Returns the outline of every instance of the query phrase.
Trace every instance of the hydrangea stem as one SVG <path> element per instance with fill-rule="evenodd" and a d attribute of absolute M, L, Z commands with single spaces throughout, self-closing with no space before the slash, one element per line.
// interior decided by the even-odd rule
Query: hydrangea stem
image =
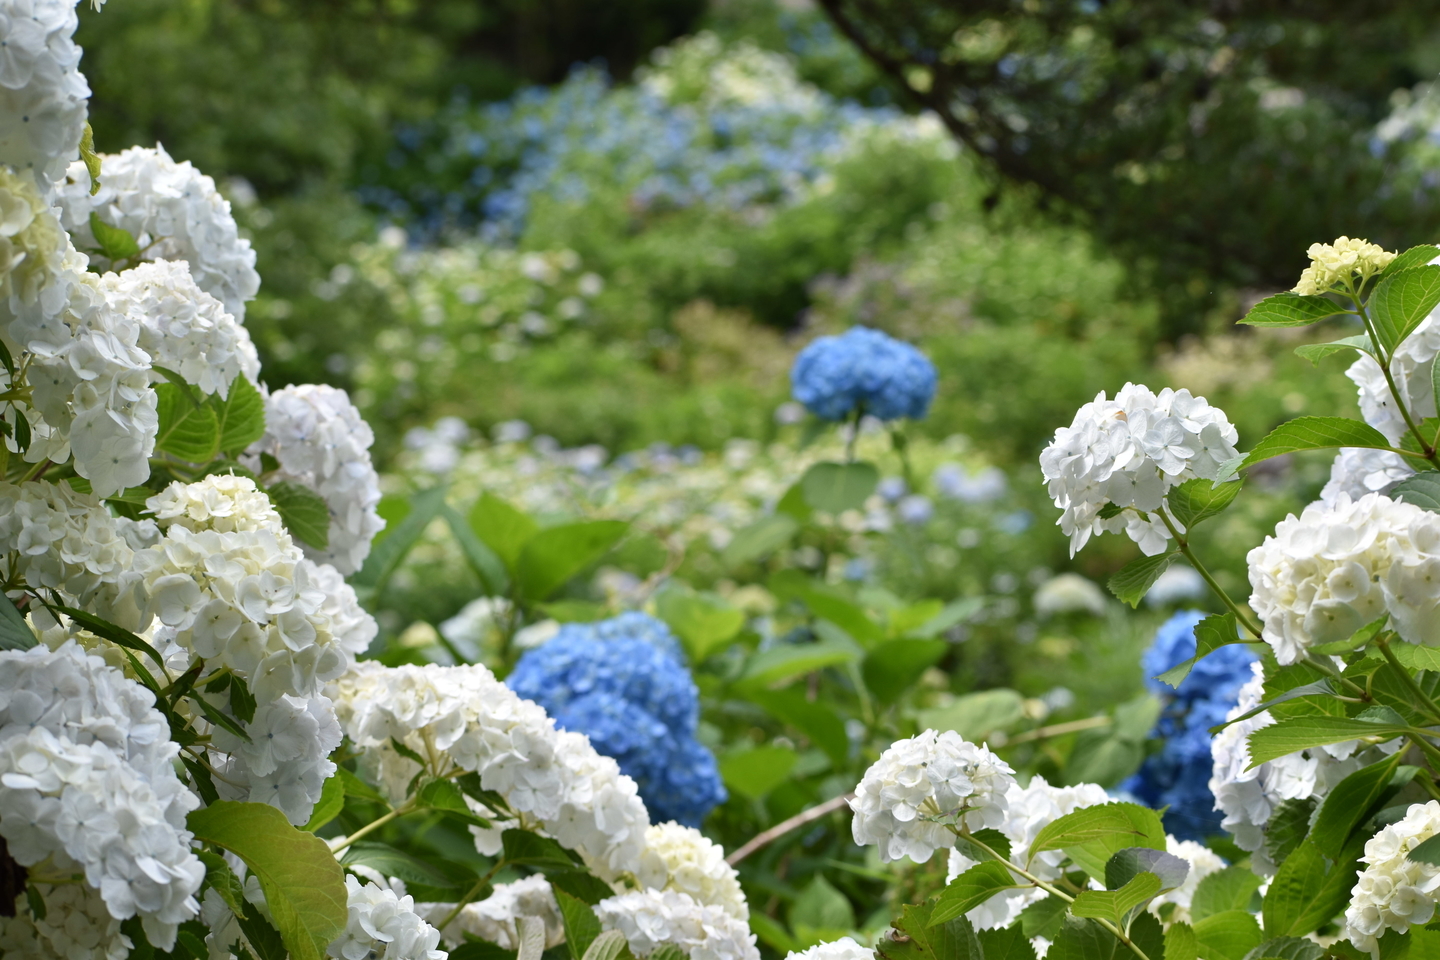
<path fill-rule="evenodd" d="M 507 862 L 503 855 L 490 870 L 476 882 L 454 906 L 441 922 L 435 925 L 437 930 L 444 931 L 459 915 L 464 908 L 476 898 L 498 872 Z"/>
<path fill-rule="evenodd" d="M 1393 358 L 1393 352 L 1389 355 L 1382 349 L 1380 340 L 1363 301 L 1351 281 L 1347 280 L 1345 284 L 1345 293 L 1352 301 L 1379 356 L 1375 358 L 1379 365 L 1397 409 L 1400 413 L 1409 431 L 1419 445 L 1422 456 L 1434 466 L 1440 469 L 1440 459 L 1433 444 L 1423 436 L 1396 384 L 1389 364 Z"/>
<path fill-rule="evenodd" d="M 1244 628 L 1257 640 L 1262 639 L 1262 629 L 1254 623 L 1217 582 L 1213 576 L 1195 554 L 1185 537 L 1178 529 L 1163 507 L 1154 513 L 1159 516 L 1174 539 L 1180 552 L 1205 581 L 1211 589 Z"/>
<path fill-rule="evenodd" d="M 416 799 L 412 797 L 400 806 L 395 808 L 341 840 L 329 842 L 331 851 L 337 853 L 374 831 L 395 819 L 416 808 Z"/>

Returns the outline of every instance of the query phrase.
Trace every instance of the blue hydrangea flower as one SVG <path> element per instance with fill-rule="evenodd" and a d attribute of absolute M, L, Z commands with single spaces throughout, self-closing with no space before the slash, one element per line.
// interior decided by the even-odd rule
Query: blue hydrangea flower
<path fill-rule="evenodd" d="M 515 692 L 543 706 L 561 728 L 586 734 L 597 751 L 615 759 L 624 773 L 634 778 L 655 822 L 670 820 L 697 827 L 711 809 L 727 798 L 713 755 L 695 738 L 699 712 L 698 691 L 682 659 L 678 642 L 663 623 L 647 615 L 633 612 L 592 624 L 567 624 L 548 642 L 524 654 L 506 682 Z"/>
<path fill-rule="evenodd" d="M 1228 711 L 1238 702 L 1239 687 L 1251 679 L 1255 654 L 1242 644 L 1222 647 L 1198 663 L 1177 690 L 1152 678 L 1195 655 L 1194 627 L 1207 615 L 1199 611 L 1180 611 L 1164 623 L 1141 659 L 1147 687 L 1164 701 L 1165 707 L 1151 735 L 1164 740 L 1162 750 L 1146 758 L 1139 771 L 1120 786 L 1141 802 L 1154 807 L 1169 806 L 1163 820 L 1168 831 L 1183 839 L 1200 839 L 1220 831 L 1221 816 L 1214 808 L 1214 797 L 1208 786 L 1212 768 L 1210 727 L 1223 722 Z"/>
<path fill-rule="evenodd" d="M 926 415 L 935 392 L 937 377 L 933 364 L 915 347 L 863 326 L 853 327 L 843 335 L 822 337 L 810 343 L 797 357 L 791 371 L 792 397 L 822 419 L 841 422 L 859 407 L 864 413 L 888 421 L 902 418 L 921 419 Z"/>

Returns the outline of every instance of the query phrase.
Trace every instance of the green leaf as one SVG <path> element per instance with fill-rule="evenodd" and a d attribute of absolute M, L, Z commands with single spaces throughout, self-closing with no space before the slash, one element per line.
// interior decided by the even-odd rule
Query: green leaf
<path fill-rule="evenodd" d="M 734 568 L 772 553 L 789 542 L 800 529 L 800 524 L 791 516 L 777 513 L 759 519 L 739 530 L 721 552 L 722 563 L 728 568 Z"/>
<path fill-rule="evenodd" d="M 812 465 L 801 478 L 800 485 L 805 501 L 813 509 L 833 514 L 863 507 L 865 500 L 878 488 L 879 472 L 873 464 L 866 462 L 838 463 L 823 462 Z"/>
<path fill-rule="evenodd" d="M 1390 498 L 1413 504 L 1431 512 L 1440 512 L 1440 471 L 1431 470 L 1418 473 L 1402 481 L 1390 491 Z"/>
<path fill-rule="evenodd" d="M 1346 640 L 1317 645 L 1311 648 L 1313 652 L 1325 655 L 1333 655 L 1345 653 L 1363 646 L 1371 641 L 1377 636 L 1388 620 L 1388 613 L 1356 631 L 1351 637 Z"/>
<path fill-rule="evenodd" d="M 1230 866 L 1204 877 L 1197 886 L 1192 900 L 1191 911 L 1192 919 L 1197 922 L 1213 915 L 1230 911 L 1247 909 L 1255 892 L 1263 881 L 1247 867 Z"/>
<path fill-rule="evenodd" d="M 522 549 L 541 528 L 531 517 L 495 495 L 485 491 L 471 510 L 468 518 L 470 527 L 477 537 L 496 554 L 511 572 L 516 570 Z"/>
<path fill-rule="evenodd" d="M 221 801 L 190 813 L 186 823 L 198 840 L 214 844 L 240 857 L 259 881 L 273 920 L 293 960 L 322 960 L 330 943 L 345 929 L 347 917 L 347 897 L 342 868 L 324 841 L 291 825 L 278 809 L 264 804 Z"/>
<path fill-rule="evenodd" d="M 1440 302 L 1440 265 L 1423 265 L 1388 274 L 1376 285 L 1366 304 L 1381 349 L 1387 354 L 1407 338 Z"/>
<path fill-rule="evenodd" d="M 1020 927 L 1027 938 L 1040 937 L 1053 941 L 1058 933 L 1068 913 L 1068 904 L 1056 897 L 1047 897 L 1022 909 L 1020 917 Z"/>
<path fill-rule="evenodd" d="M 805 499 L 801 483 L 797 482 L 791 485 L 777 503 L 775 509 L 777 513 L 788 515 L 802 524 L 810 519 L 813 511 Z"/>
<path fill-rule="evenodd" d="M 437 780 L 428 781 L 417 793 L 417 800 L 427 808 L 445 813 L 460 820 L 469 825 L 487 828 L 491 825 L 489 821 L 472 812 L 460 787 L 450 780 Z"/>
<path fill-rule="evenodd" d="M 1404 733 L 1404 726 L 1391 723 L 1373 722 L 1358 718 L 1319 716 L 1306 716 L 1282 720 L 1252 733 L 1248 740 L 1252 769 L 1260 764 L 1297 751 L 1363 737 L 1376 736 L 1393 737 Z"/>
<path fill-rule="evenodd" d="M 554 868 L 573 870 L 579 861 L 577 857 L 553 839 L 547 838 L 526 830 L 512 828 L 502 831 L 503 856 L 507 863 L 535 866 L 541 869 Z"/>
<path fill-rule="evenodd" d="M 1071 905 L 1073 916 L 1108 920 L 1117 926 L 1123 926 L 1130 912 L 1159 894 L 1162 888 L 1162 882 L 1159 876 L 1148 872 L 1142 872 L 1135 876 L 1119 890 L 1109 891 L 1082 890 Z"/>
<path fill-rule="evenodd" d="M 481 583 L 482 588 L 488 596 L 504 596 L 508 590 L 508 572 L 503 562 L 496 553 L 481 540 L 462 516 L 448 504 L 443 504 L 440 512 L 449 526 L 467 561 Z"/>
<path fill-rule="evenodd" d="M 1301 799 L 1286 799 L 1276 806 L 1265 828 L 1265 849 L 1272 862 L 1278 866 L 1302 843 L 1310 831 L 1310 823 L 1317 804 L 1316 797 Z"/>
<path fill-rule="evenodd" d="M 1117 939 L 1094 920 L 1067 916 L 1059 930 L 1046 956 L 1046 960 L 1117 960 L 1120 956 L 1117 950 L 1124 949 Z"/>
<path fill-rule="evenodd" d="M 97 212 L 91 211 L 89 218 L 89 225 L 98 247 L 103 256 L 112 261 L 124 260 L 137 256 L 140 252 L 139 244 L 130 232 L 120 227 L 113 226 L 101 219 Z"/>
<path fill-rule="evenodd" d="M 719 762 L 719 770 L 726 786 L 745 797 L 757 800 L 762 799 L 787 779 L 798 760 L 798 756 L 793 749 L 777 745 L 766 745 L 725 755 Z"/>
<path fill-rule="evenodd" d="M 947 884 L 935 901 L 929 922 L 932 926 L 963 915 L 987 901 L 998 892 L 1020 886 L 1026 882 L 1018 880 L 1000 861 L 991 859 L 972 866 Z"/>
<path fill-rule="evenodd" d="M 362 780 L 355 774 L 344 766 L 339 766 L 335 775 L 341 779 L 344 790 L 346 796 L 367 801 L 385 803 L 383 796 L 374 788 Z"/>
<path fill-rule="evenodd" d="M 1440 865 L 1440 843 L 1435 842 L 1440 839 L 1440 834 L 1426 840 L 1418 845 L 1407 854 L 1407 859 L 1432 865 Z"/>
<path fill-rule="evenodd" d="M 572 960 L 583 960 L 584 956 L 601 932 L 601 924 L 595 912 L 589 904 L 561 890 L 555 890 L 554 894 L 559 907 L 565 932 L 566 944 Z"/>
<path fill-rule="evenodd" d="M 138 652 L 142 652 L 163 669 L 165 664 L 158 651 L 146 641 L 127 630 L 85 611 L 62 605 L 54 605 L 53 609 L 65 614 L 86 630 L 121 647 Z"/>
<path fill-rule="evenodd" d="M 1296 937 L 1276 937 L 1265 941 L 1254 948 L 1246 955 L 1245 960 L 1259 960 L 1259 958 L 1273 958 L 1273 960 L 1319 960 L 1326 953 L 1325 949 L 1312 940 Z"/>
<path fill-rule="evenodd" d="M 255 950 L 258 960 L 291 960 L 291 956 L 281 935 L 269 921 L 255 909 L 242 918 L 237 918 L 237 922 L 250 946 Z M 138 960 L 132 951 L 131 958 Z"/>
<path fill-rule="evenodd" d="M 1166 501 L 1171 513 L 1187 531 L 1203 521 L 1221 513 L 1233 503 L 1242 486 L 1242 482 L 1229 482 L 1216 485 L 1208 480 L 1198 478 L 1187 481 L 1172 489 L 1166 496 Z"/>
<path fill-rule="evenodd" d="M 950 645 L 942 640 L 900 639 L 882 643 L 869 652 L 862 663 L 862 676 L 868 690 L 882 703 L 893 703 L 918 680 L 922 673 L 941 659 L 950 650 Z"/>
<path fill-rule="evenodd" d="M 1261 941 L 1263 934 L 1254 916 L 1240 909 L 1215 914 L 1193 924 L 1200 960 L 1243 960 L 1246 954 Z"/>
<path fill-rule="evenodd" d="M 206 884 L 214 889 L 236 917 L 245 917 L 246 905 L 242 882 L 237 878 L 222 855 L 203 849 L 195 852 L 206 868 Z"/>
<path fill-rule="evenodd" d="M 97 194 L 100 188 L 100 177 L 102 170 L 102 162 L 94 148 L 93 130 L 87 121 L 82 134 L 79 149 L 80 157 L 85 166 L 92 181 L 90 191 L 91 196 Z"/>
<path fill-rule="evenodd" d="M 1338 302 L 1322 295 L 1304 296 L 1288 291 L 1264 299 L 1254 306 L 1240 322 L 1247 325 L 1282 327 L 1306 326 L 1325 318 L 1346 312 Z"/>
<path fill-rule="evenodd" d="M 889 937 L 881 937 L 876 946 L 878 956 L 887 960 L 983 960 L 980 943 L 970 922 L 962 915 L 940 924 L 930 926 L 931 903 L 915 905 L 906 905 L 901 916 L 894 924 L 895 932 Z"/>
<path fill-rule="evenodd" d="M 1381 273 L 1380 277 L 1386 277 L 1416 267 L 1425 265 L 1440 255 L 1440 247 L 1429 244 L 1423 244 L 1412 247 L 1397 255 Z"/>
<path fill-rule="evenodd" d="M 169 382 L 154 385 L 157 396 L 159 424 L 156 440 L 156 449 L 173 455 L 181 460 L 197 464 L 203 464 L 213 459 L 219 450 L 220 430 L 215 410 L 209 406 L 194 406 L 179 385 Z"/>
<path fill-rule="evenodd" d="M 1195 664 L 1221 646 L 1242 642 L 1238 635 L 1236 619 L 1233 613 L 1228 612 L 1220 615 L 1212 615 L 1204 619 L 1195 627 L 1194 634 L 1196 641 L 1197 655 L 1159 675 L 1156 679 L 1174 688 L 1178 688 L 1188 675 Z"/>
<path fill-rule="evenodd" d="M 1294 419 L 1282 424 L 1263 439 L 1246 455 L 1228 462 L 1222 468 L 1216 482 L 1228 480 L 1239 469 L 1276 456 L 1302 450 L 1347 447 L 1390 449 L 1392 444 L 1376 429 L 1363 422 L 1339 417 L 1320 417 L 1308 416 Z"/>
<path fill-rule="evenodd" d="M 0 649 L 13 650 L 22 650 L 32 648 L 38 643 L 38 639 L 12 600 L 0 591 Z"/>
<path fill-rule="evenodd" d="M 1373 353 L 1373 344 L 1368 334 L 1362 334 L 1322 344 L 1310 344 L 1297 347 L 1294 352 L 1303 359 L 1307 359 L 1317 366 L 1319 361 L 1329 355 L 1351 349 L 1358 350 L 1367 353 Z"/>
<path fill-rule="evenodd" d="M 342 778 L 337 775 L 333 775 L 323 783 L 321 796 L 313 808 L 310 819 L 303 829 L 313 833 L 333 820 L 340 813 L 344 806 L 345 788 Z"/>
<path fill-rule="evenodd" d="M 954 847 L 964 856 L 978 863 L 992 861 L 1009 858 L 1011 851 L 1010 839 L 998 830 L 991 828 L 987 828 L 956 836 Z"/>
<path fill-rule="evenodd" d="M 1165 933 L 1165 944 L 1163 956 L 1163 960 L 1198 960 L 1198 943 L 1192 927 L 1188 924 L 1173 921 Z"/>
<path fill-rule="evenodd" d="M 986 602 L 983 597 L 966 597 L 947 604 L 934 616 L 919 626 L 907 631 L 907 635 L 919 638 L 933 638 L 968 620 L 983 609 Z"/>
<path fill-rule="evenodd" d="M 1180 555 L 1173 551 L 1155 556 L 1143 556 L 1129 563 L 1109 579 L 1108 587 L 1115 596 L 1135 608 L 1156 581 Z"/>
<path fill-rule="evenodd" d="M 1176 889 L 1182 885 L 1191 870 L 1188 861 L 1167 852 L 1146 847 L 1132 847 L 1120 850 L 1106 862 L 1104 880 L 1106 889 L 1112 891 L 1120 889 L 1141 873 L 1147 872 L 1156 875 L 1161 882 L 1161 891 Z"/>
<path fill-rule="evenodd" d="M 588 872 L 581 870 L 563 870 L 558 867 L 547 872 L 546 876 L 553 888 L 558 891 L 563 891 L 572 897 L 592 906 L 603 900 L 615 895 L 615 891 L 606 883 Z"/>
<path fill-rule="evenodd" d="M 885 638 L 885 631 L 869 617 L 863 607 L 841 596 L 837 596 L 824 586 L 806 579 L 802 589 L 796 590 L 796 595 L 817 617 L 828 620 L 843 630 L 856 640 L 867 646 L 874 644 Z"/>
<path fill-rule="evenodd" d="M 1031 860 L 1038 854 L 1047 850 L 1062 850 L 1090 876 L 1103 882 L 1106 862 L 1116 853 L 1128 847 L 1146 847 L 1159 850 L 1165 850 L 1165 832 L 1155 811 L 1130 803 L 1109 803 L 1081 809 L 1053 821 L 1042 829 L 1028 850 Z"/>
<path fill-rule="evenodd" d="M 684 643 L 693 663 L 701 663 L 713 651 L 730 641 L 745 625 L 745 613 L 714 593 L 698 593 L 675 581 L 670 583 L 655 599 L 657 615 L 671 627 Z"/>
<path fill-rule="evenodd" d="M 1022 929 L 1017 925 L 1013 927 L 978 931 L 977 936 L 981 945 L 984 960 L 1037 960 L 1034 948 Z"/>
<path fill-rule="evenodd" d="M 1336 860 L 1329 860 L 1312 841 L 1306 840 L 1279 867 L 1264 900 L 1263 909 L 1264 927 L 1267 933 L 1277 936 L 1304 936 L 1331 920 L 1346 908 L 1355 879 L 1357 862 L 1366 838 L 1355 838 Z"/>
<path fill-rule="evenodd" d="M 629 527 L 627 523 L 614 520 L 598 520 L 566 524 L 542 529 L 525 543 L 516 565 L 516 581 L 523 595 L 534 602 L 547 599 L 574 576 L 600 559 L 623 537 Z"/>
<path fill-rule="evenodd" d="M 767 687 L 831 666 L 852 662 L 858 658 L 858 651 L 851 646 L 829 640 L 813 643 L 789 644 L 760 651 L 749 658 L 739 682 L 746 687 Z"/>
<path fill-rule="evenodd" d="M 328 547 L 328 533 L 330 522 L 329 510 L 323 498 L 313 490 L 301 484 L 288 481 L 281 481 L 266 488 L 266 492 L 290 535 L 316 549 L 323 550 Z"/>
<path fill-rule="evenodd" d="M 791 905 L 788 915 L 792 929 L 813 931 L 850 930 L 854 928 L 856 919 L 849 899 L 820 874 L 816 874 Z"/>
<path fill-rule="evenodd" d="M 1352 832 L 1415 774 L 1416 768 L 1401 768 L 1402 750 L 1391 757 L 1358 770 L 1347 776 L 1326 796 L 1309 834 L 1309 838 L 1323 854 L 1332 859 L 1339 856 L 1351 837 Z M 1399 783 L 1395 782 L 1402 769 L 1406 771 Z"/>
<path fill-rule="evenodd" d="M 410 501 L 410 508 L 399 523 L 386 531 L 382 539 L 376 541 L 361 570 L 350 578 L 351 585 L 368 590 L 372 594 L 380 592 L 394 571 L 438 514 L 444 504 L 445 487 L 438 486 L 414 495 Z"/>
<path fill-rule="evenodd" d="M 1007 731 L 1024 717 L 1024 698 L 1016 691 L 1004 688 L 996 688 L 960 696 L 947 706 L 923 710 L 916 716 L 919 727 L 941 731 L 954 730 L 966 740 L 979 743 L 996 731 Z"/>
<path fill-rule="evenodd" d="M 624 934 L 617 930 L 601 932 L 593 941 L 583 956 L 583 960 L 633 960 Z"/>
<path fill-rule="evenodd" d="M 799 730 L 816 746 L 823 750 L 837 769 L 845 767 L 849 754 L 849 739 L 845 731 L 844 722 L 833 706 L 820 699 L 812 701 L 798 688 L 777 690 L 753 690 L 746 695 L 748 699 L 782 722 Z"/>
<path fill-rule="evenodd" d="M 346 848 L 339 857 L 340 863 L 346 866 L 363 866 L 371 868 L 386 876 L 402 880 L 408 884 L 416 884 L 437 890 L 451 891 L 456 896 L 465 891 L 456 878 L 411 854 L 384 843 L 369 841 L 357 841 Z M 472 875 L 470 884 L 475 883 Z"/>
<path fill-rule="evenodd" d="M 226 396 L 222 398 L 218 394 L 211 396 L 207 402 L 215 412 L 219 431 L 219 449 L 226 453 L 237 454 L 263 437 L 265 430 L 265 409 L 263 397 L 252 383 L 244 375 L 239 375 L 232 382 Z"/>

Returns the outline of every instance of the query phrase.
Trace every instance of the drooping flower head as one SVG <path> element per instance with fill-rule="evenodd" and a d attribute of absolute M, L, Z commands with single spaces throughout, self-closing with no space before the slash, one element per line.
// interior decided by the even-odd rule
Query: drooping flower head
<path fill-rule="evenodd" d="M 880 331 L 857 325 L 842 335 L 820 337 L 799 353 L 790 372 L 794 399 L 823 419 L 841 422 L 857 410 L 881 420 L 920 419 L 926 415 L 936 388 L 937 375 L 933 365 L 919 350 Z"/>

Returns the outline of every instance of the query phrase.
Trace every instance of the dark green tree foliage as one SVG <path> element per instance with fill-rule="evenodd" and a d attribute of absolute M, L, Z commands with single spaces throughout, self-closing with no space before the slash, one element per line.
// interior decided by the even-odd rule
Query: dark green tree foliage
<path fill-rule="evenodd" d="M 1183 0 L 1024 0 L 974 0 L 964 3 L 923 0 L 821 0 L 834 23 L 885 73 L 906 85 L 918 103 L 937 112 L 952 133 L 1011 183 L 1034 185 L 1061 211 L 1078 219 L 1165 294 L 1170 334 L 1191 328 L 1220 285 L 1289 288 L 1305 264 L 1304 251 L 1316 237 L 1363 236 L 1395 247 L 1399 237 L 1431 236 L 1440 220 L 1436 194 L 1419 185 L 1396 182 L 1390 152 L 1369 142 L 1373 125 L 1386 114 L 1391 92 L 1424 80 L 1421 52 L 1440 12 L 1436 1 L 1188 3 Z"/>

